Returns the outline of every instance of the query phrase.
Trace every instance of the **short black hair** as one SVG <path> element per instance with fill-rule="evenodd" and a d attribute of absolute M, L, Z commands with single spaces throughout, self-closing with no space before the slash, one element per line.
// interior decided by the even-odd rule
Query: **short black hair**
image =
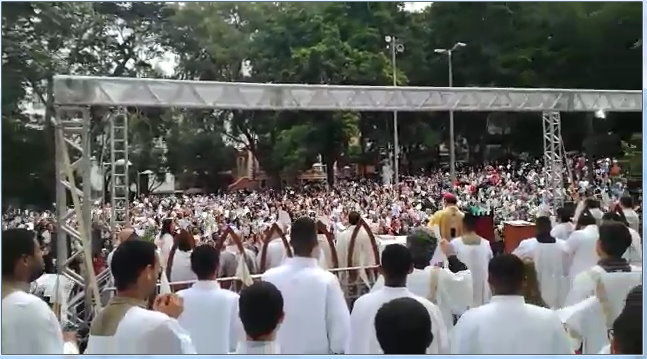
<path fill-rule="evenodd" d="M 290 243 L 294 249 L 295 253 L 300 255 L 304 255 L 309 252 L 318 244 L 317 233 L 317 227 L 314 220 L 308 217 L 301 217 L 294 222 L 291 227 L 290 238 Z"/>
<path fill-rule="evenodd" d="M 569 210 L 563 207 L 557 209 L 556 213 L 556 217 L 559 219 L 560 223 L 566 223 L 570 222 L 572 216 L 572 212 Z"/>
<path fill-rule="evenodd" d="M 549 234 L 552 228 L 552 224 L 550 218 L 545 216 L 540 216 L 535 219 L 535 223 L 536 229 L 537 234 Z"/>
<path fill-rule="evenodd" d="M 410 250 L 406 247 L 400 244 L 392 244 L 386 246 L 382 253 L 381 266 L 384 276 L 391 278 L 406 278 L 410 271 L 413 261 Z"/>
<path fill-rule="evenodd" d="M 612 327 L 613 331 L 613 343 L 618 351 L 622 354 L 628 355 L 635 354 L 643 354 L 642 345 L 643 334 L 642 321 L 643 310 L 642 305 L 642 284 L 629 292 L 624 309 L 614 322 Z"/>
<path fill-rule="evenodd" d="M 425 354 L 427 349 L 433 340 L 432 327 L 430 315 L 424 305 L 417 300 L 409 297 L 403 297 L 392 300 L 383 305 L 376 314 L 374 322 L 377 339 L 384 353 L 388 355 L 399 354 Z"/>
<path fill-rule="evenodd" d="M 472 214 L 468 212 L 464 214 L 463 221 L 463 227 L 468 231 L 474 231 L 476 227 L 477 221 L 477 217 Z"/>
<path fill-rule="evenodd" d="M 203 280 L 210 279 L 218 271 L 219 265 L 219 260 L 220 252 L 215 247 L 205 244 L 203 244 L 192 250 L 191 257 L 191 268 L 199 280 Z"/>
<path fill-rule="evenodd" d="M 254 340 L 264 335 L 272 333 L 277 327 L 284 313 L 283 309 L 284 301 L 281 293 L 271 282 L 259 281 L 243 289 L 240 294 L 239 303 L 239 316 L 247 335 Z"/>
<path fill-rule="evenodd" d="M 606 212 L 602 217 L 602 221 L 605 222 L 609 222 L 609 221 L 622 223 L 626 226 L 628 226 L 628 224 L 625 218 L 618 213 L 616 212 Z"/>
<path fill-rule="evenodd" d="M 354 226 L 358 224 L 360 222 L 361 216 L 358 212 L 354 211 L 351 211 L 348 216 L 349 224 Z"/>
<path fill-rule="evenodd" d="M 2 232 L 2 276 L 13 276 L 16 263 L 19 260 L 24 256 L 33 256 L 36 252 L 35 232 L 25 229 L 9 229 Z"/>
<path fill-rule="evenodd" d="M 115 283 L 116 290 L 123 290 L 127 289 L 136 283 L 142 271 L 149 265 L 154 266 L 157 258 L 156 247 L 154 243 L 148 241 L 136 239 L 138 240 L 129 240 L 124 242 L 118 246 L 114 253 L 110 267 Z"/>
<path fill-rule="evenodd" d="M 632 243 L 631 235 L 627 227 L 622 223 L 613 221 L 609 221 L 602 224 L 599 228 L 599 241 L 601 250 L 608 255 L 615 258 L 621 258 Z"/>
<path fill-rule="evenodd" d="M 633 209 L 634 206 L 633 199 L 631 196 L 624 196 L 620 198 L 620 203 L 623 207 Z"/>
<path fill-rule="evenodd" d="M 585 204 L 588 209 L 593 209 L 598 208 L 598 210 L 601 206 L 600 201 L 592 198 L 589 198 L 585 200 Z"/>
<path fill-rule="evenodd" d="M 428 230 L 422 229 L 416 229 L 408 235 L 406 239 L 406 243 L 410 251 L 414 264 L 417 268 L 422 269 L 429 265 L 429 264 L 437 247 L 438 241 Z"/>
<path fill-rule="evenodd" d="M 515 255 L 509 254 L 502 254 L 491 259 L 488 266 L 489 283 L 491 283 L 496 295 L 512 295 L 519 294 L 522 292 L 525 275 L 525 269 L 523 261 Z"/>
<path fill-rule="evenodd" d="M 597 224 L 596 220 L 592 215 L 588 209 L 585 209 L 580 215 L 577 222 L 577 225 L 581 227 L 586 226 L 593 225 Z"/>

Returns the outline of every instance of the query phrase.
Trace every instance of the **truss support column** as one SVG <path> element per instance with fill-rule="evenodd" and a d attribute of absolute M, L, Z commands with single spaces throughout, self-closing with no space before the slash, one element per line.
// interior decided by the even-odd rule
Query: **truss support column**
<path fill-rule="evenodd" d="M 61 148 L 66 143 L 61 143 L 58 135 L 55 135 L 55 154 L 56 206 L 56 217 L 58 225 L 56 232 L 56 264 L 57 272 L 60 276 L 63 273 L 68 256 L 67 243 L 67 236 L 65 231 L 61 229 L 61 224 L 65 222 L 65 217 L 67 210 L 67 196 L 65 187 L 63 182 L 65 177 L 64 171 L 64 167 Z M 53 124 L 56 132 L 63 130 L 61 122 L 62 118 L 60 110 L 56 108 L 54 116 Z"/>
<path fill-rule="evenodd" d="M 129 215 L 128 211 L 129 205 L 129 181 L 128 174 L 129 170 L 128 141 L 128 122 L 127 111 L 121 107 L 117 112 L 112 114 L 110 118 L 110 135 L 111 165 L 110 177 L 111 189 L 111 225 L 114 233 L 117 231 L 117 227 L 123 227 L 129 223 Z"/>
<path fill-rule="evenodd" d="M 550 188 L 552 195 L 550 201 L 553 211 L 562 206 L 564 199 L 563 193 L 564 161 L 563 145 L 561 135 L 561 117 L 559 112 L 542 112 L 543 134 L 545 175 L 545 182 L 546 188 Z"/>

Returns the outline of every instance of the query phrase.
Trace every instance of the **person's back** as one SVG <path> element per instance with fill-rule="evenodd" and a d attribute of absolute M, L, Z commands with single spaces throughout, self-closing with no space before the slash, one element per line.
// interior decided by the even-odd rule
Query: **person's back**
<path fill-rule="evenodd" d="M 434 339 L 432 332 L 432 323 L 428 312 L 424 305 L 412 298 L 403 297 L 391 301 L 383 305 L 377 312 L 375 316 L 374 325 L 377 339 L 384 354 L 390 355 L 407 354 L 425 354 L 427 349 L 431 344 Z"/>
<path fill-rule="evenodd" d="M 630 228 L 637 232 L 641 231 L 640 230 L 640 217 L 634 209 L 634 205 L 633 200 L 630 196 L 625 196 L 620 199 L 620 206 L 621 204 L 623 214 Z"/>
<path fill-rule="evenodd" d="M 513 255 L 502 255 L 493 258 L 490 262 L 488 280 L 492 286 L 494 295 L 489 303 L 467 311 L 458 321 L 454 329 L 451 344 L 452 354 L 534 354 L 538 355 L 563 354 L 572 354 L 569 340 L 558 316 L 551 310 L 525 303 L 522 293 L 525 269 L 521 259 Z"/>
<path fill-rule="evenodd" d="M 285 319 L 278 331 L 277 340 L 280 346 L 282 354 L 342 354 L 348 332 L 349 320 L 348 308 L 338 280 L 333 274 L 320 268 L 316 258 L 310 257 L 318 244 L 314 222 L 308 218 L 301 218 L 293 223 L 291 234 L 291 243 L 294 249 L 295 257 L 286 259 L 284 263 L 278 267 L 270 269 L 263 274 L 262 280 L 272 283 L 280 290 L 285 302 Z"/>
<path fill-rule="evenodd" d="M 597 222 L 591 215 L 582 215 L 578 221 L 578 225 L 583 228 L 573 232 L 566 242 L 567 251 L 572 259 L 569 274 L 571 280 L 580 273 L 586 270 L 597 263 L 599 258 L 595 250 L 595 246 L 599 236 Z"/>
<path fill-rule="evenodd" d="M 488 264 L 493 255 L 489 241 L 479 236 L 474 232 L 476 225 L 476 218 L 469 213 L 464 217 L 463 226 L 465 233 L 461 236 L 451 241 L 451 244 L 455 251 L 457 257 L 461 262 L 465 264 L 471 273 L 473 284 L 472 290 L 473 294 L 472 308 L 488 302 L 491 295 L 489 286 L 487 282 L 488 278 Z"/>
<path fill-rule="evenodd" d="M 198 354 L 226 354 L 234 351 L 242 333 L 242 328 L 238 316 L 238 295 L 233 292 L 221 289 L 216 279 L 218 267 L 218 250 L 208 245 L 202 245 L 193 250 L 190 265 L 198 280 L 192 287 L 177 293 L 184 301 L 185 309 L 178 319 L 181 326 L 189 332 L 195 348 Z"/>

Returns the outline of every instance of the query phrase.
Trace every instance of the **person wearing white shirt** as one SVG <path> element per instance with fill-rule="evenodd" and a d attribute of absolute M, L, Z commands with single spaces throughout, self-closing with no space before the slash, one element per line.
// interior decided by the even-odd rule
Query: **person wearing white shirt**
<path fill-rule="evenodd" d="M 41 299 L 27 292 L 31 282 L 37 279 L 43 273 L 44 265 L 41 247 L 36 238 L 36 233 L 25 229 L 10 229 L 2 232 L 2 320 L 1 326 L 2 336 L 2 354 L 17 355 L 28 355 L 79 354 L 73 337 L 66 343 L 59 323 L 55 315 L 47 304 Z"/>
<path fill-rule="evenodd" d="M 294 257 L 286 259 L 283 264 L 264 273 L 261 279 L 273 284 L 280 290 L 285 302 L 285 319 L 278 332 L 277 338 L 282 354 L 342 354 L 349 331 L 349 311 L 339 281 L 335 275 L 318 266 L 319 250 L 315 223 L 311 218 L 304 217 L 293 222 L 291 230 L 291 245 L 294 251 Z"/>
<path fill-rule="evenodd" d="M 438 306 L 443 316 L 443 321 L 448 328 L 453 327 L 454 318 L 459 316 L 472 305 L 472 279 L 470 271 L 456 256 L 453 252 L 453 248 L 445 239 L 440 242 L 441 249 L 448 258 L 448 268 L 433 267 L 429 265 L 438 245 L 437 239 L 425 230 L 416 230 L 407 237 L 407 246 L 411 252 L 414 267 L 412 272 L 407 277 L 407 289 L 417 296 L 425 298 Z M 380 276 L 371 290 L 375 291 L 384 287 L 384 277 Z"/>
<path fill-rule="evenodd" d="M 359 266 L 362 267 L 369 267 L 377 265 L 376 259 L 373 250 L 369 234 L 365 227 L 356 228 L 361 224 L 361 215 L 354 211 L 349 213 L 348 219 L 350 226 L 337 236 L 336 249 L 338 254 L 339 266 L 343 268 L 348 266 L 353 267 Z M 361 278 L 368 283 L 368 275 L 364 269 L 360 273 Z M 350 249 L 352 234 L 357 230 L 357 234 L 355 238 L 354 247 Z M 342 272 L 340 277 L 343 282 L 347 281 L 348 277 L 346 272 Z"/>
<path fill-rule="evenodd" d="M 182 282 L 197 280 L 196 274 L 191 270 L 191 255 L 193 248 L 195 245 L 195 241 L 192 235 L 186 230 L 182 229 L 177 235 L 176 245 L 174 245 L 169 255 L 169 262 L 167 265 L 167 275 L 171 282 Z"/>
<path fill-rule="evenodd" d="M 256 262 L 257 266 L 261 271 L 266 270 L 277 267 L 283 263 L 288 256 L 287 250 L 280 235 L 280 233 L 274 232 L 271 240 L 267 245 L 265 263 L 261 263 L 262 259 L 262 246 L 257 256 Z"/>
<path fill-rule="evenodd" d="M 119 246 L 113 257 L 111 269 L 117 291 L 106 307 L 102 309 L 92 322 L 88 344 L 85 354 L 126 354 L 135 355 L 170 354 L 196 354 L 189 335 L 181 326 L 176 319 L 182 312 L 183 306 L 181 298 L 170 294 L 157 296 L 153 306 L 154 310 L 146 310 L 146 302 L 155 289 L 157 280 L 162 270 L 154 243 L 141 240 L 128 240 Z"/>
<path fill-rule="evenodd" d="M 355 302 L 351 313 L 350 330 L 347 347 L 345 354 L 382 354 L 382 350 L 377 339 L 374 325 L 376 313 L 386 303 L 396 298 L 409 297 L 417 300 L 424 305 L 431 319 L 431 332 L 434 338 L 427 350 L 427 354 L 445 354 L 449 352 L 447 330 L 439 308 L 428 300 L 422 297 L 416 296 L 407 289 L 407 275 L 413 271 L 413 260 L 409 249 L 399 244 L 392 244 L 385 247 L 382 255 L 381 272 L 384 277 L 384 287 L 362 296 Z"/>
<path fill-rule="evenodd" d="M 276 333 L 280 325 L 284 318 L 283 304 L 283 298 L 280 291 L 271 283 L 261 281 L 253 284 L 249 287 L 244 288 L 241 292 L 239 302 L 239 315 L 246 334 L 246 339 L 240 341 L 235 354 L 255 355 L 264 354 L 280 354 L 280 348 L 276 340 Z"/>
<path fill-rule="evenodd" d="M 575 229 L 574 225 L 571 221 L 571 215 L 564 207 L 557 209 L 557 218 L 560 222 L 554 226 L 550 232 L 550 235 L 555 238 L 561 240 L 565 240 L 569 238 L 569 237 Z"/>
<path fill-rule="evenodd" d="M 489 263 L 489 273 L 488 280 L 492 288 L 493 296 L 490 303 L 468 310 L 458 321 L 452 333 L 451 344 L 452 354 L 462 354 L 471 355 L 486 354 L 547 355 L 574 354 L 568 337 L 557 314 L 551 310 L 526 303 L 522 294 L 523 290 L 525 273 L 524 264 L 519 257 L 509 254 L 495 256 Z"/>
<path fill-rule="evenodd" d="M 537 279 L 542 299 L 550 308 L 554 309 L 561 308 L 570 287 L 570 282 L 568 276 L 568 267 L 569 263 L 565 242 L 559 239 L 555 239 L 551 234 L 551 223 L 549 217 L 538 217 L 535 223 L 535 227 L 537 232 L 536 237 L 521 241 L 519 245 L 512 253 L 523 260 L 528 259 L 532 261 L 537 275 Z"/>
<path fill-rule="evenodd" d="M 216 280 L 218 271 L 219 251 L 211 245 L 202 245 L 195 248 L 191 254 L 191 267 L 198 280 L 192 287 L 177 293 L 184 301 L 184 310 L 178 318 L 180 325 L 189 332 L 195 348 L 198 354 L 227 354 L 234 351 L 242 333 L 242 327 L 238 314 L 238 294 L 221 288 Z"/>
<path fill-rule="evenodd" d="M 165 270 L 167 265 L 169 256 L 174 243 L 175 225 L 173 219 L 167 218 L 162 221 L 162 228 L 159 236 L 156 238 L 155 243 L 157 247 L 160 254 L 161 268 Z"/>
<path fill-rule="evenodd" d="M 627 260 L 629 264 L 635 266 L 642 267 L 642 243 L 640 235 L 636 231 L 631 228 L 627 222 L 627 220 L 622 212 L 616 211 L 618 212 L 612 212 L 606 213 L 603 217 L 603 223 L 612 222 L 618 222 L 624 224 L 627 228 L 631 237 L 631 244 L 624 253 L 622 257 Z"/>
<path fill-rule="evenodd" d="M 643 326 L 642 322 L 643 312 L 643 301 L 642 284 L 633 289 L 627 296 L 624 308 L 622 312 L 614 322 L 610 333 L 611 341 L 608 354 L 625 355 L 643 355 Z"/>
<path fill-rule="evenodd" d="M 457 258 L 466 265 L 470 272 L 472 277 L 472 287 L 473 299 L 471 307 L 476 307 L 488 302 L 491 295 L 490 288 L 488 284 L 488 263 L 492 259 L 493 253 L 489 241 L 481 237 L 475 233 L 477 218 L 470 213 L 466 213 L 463 218 L 463 235 L 452 240 L 451 244 L 455 251 Z"/>
<path fill-rule="evenodd" d="M 620 205 L 625 218 L 630 228 L 637 232 L 641 231 L 640 230 L 640 217 L 634 209 L 634 205 L 632 197 L 628 196 L 624 196 L 620 198 Z"/>
<path fill-rule="evenodd" d="M 377 339 L 384 354 L 391 355 L 424 355 L 434 339 L 432 332 L 431 318 L 425 306 L 415 299 L 407 297 L 395 299 L 383 305 L 378 311 L 375 317 L 375 330 Z"/>
<path fill-rule="evenodd" d="M 572 281 L 579 273 L 590 268 L 597 263 L 599 257 L 595 249 L 597 241 L 599 237 L 598 228 L 596 220 L 587 210 L 578 218 L 577 228 L 579 228 L 570 235 L 566 242 L 566 249 L 571 259 L 571 263 L 569 271 L 569 276 Z"/>

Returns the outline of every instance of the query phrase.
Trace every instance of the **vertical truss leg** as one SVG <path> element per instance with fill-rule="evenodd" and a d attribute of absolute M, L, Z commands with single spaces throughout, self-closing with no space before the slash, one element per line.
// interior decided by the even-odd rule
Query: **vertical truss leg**
<path fill-rule="evenodd" d="M 128 171 L 129 167 L 128 144 L 128 122 L 127 111 L 122 108 L 110 116 L 110 136 L 109 140 L 110 144 L 111 166 L 110 176 L 111 192 L 111 226 L 115 234 L 118 227 L 124 228 L 129 222 L 129 215 L 128 211 L 129 205 L 129 186 Z"/>
<path fill-rule="evenodd" d="M 564 159 L 563 144 L 561 134 L 561 118 L 559 112 L 542 112 L 543 134 L 545 177 L 545 187 L 551 189 L 552 197 L 549 201 L 554 211 L 563 205 L 564 199 L 563 183 L 564 175 Z"/>

